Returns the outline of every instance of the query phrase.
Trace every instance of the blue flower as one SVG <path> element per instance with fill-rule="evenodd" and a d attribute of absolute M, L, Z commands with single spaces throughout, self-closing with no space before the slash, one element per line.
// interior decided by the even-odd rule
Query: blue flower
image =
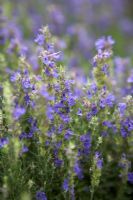
<path fill-rule="evenodd" d="M 103 165 L 103 159 L 100 158 L 101 156 L 100 152 L 96 151 L 95 153 L 96 165 L 98 169 L 101 169 Z"/>
<path fill-rule="evenodd" d="M 34 41 L 37 43 L 38 43 L 38 45 L 42 46 L 44 44 L 45 38 L 43 34 L 38 34 Z"/>
<path fill-rule="evenodd" d="M 77 160 L 74 166 L 74 171 L 76 175 L 77 175 L 79 179 L 83 179 L 84 175 L 83 177 L 83 172 L 78 161 Z"/>
<path fill-rule="evenodd" d="M 76 103 L 74 98 L 72 97 L 71 96 L 68 100 L 68 105 L 71 106 L 75 105 L 75 103 Z"/>
<path fill-rule="evenodd" d="M 54 112 L 53 107 L 49 105 L 46 109 L 46 115 L 49 120 L 53 120 L 54 118 Z"/>
<path fill-rule="evenodd" d="M 50 68 L 54 68 L 55 66 L 55 62 L 51 61 L 49 61 L 48 65 Z"/>
<path fill-rule="evenodd" d="M 105 102 L 107 106 L 112 107 L 114 105 L 115 97 L 113 94 L 109 93 L 105 99 Z"/>
<path fill-rule="evenodd" d="M 82 116 L 82 111 L 79 107 L 77 114 L 78 116 Z"/>
<path fill-rule="evenodd" d="M 129 132 L 133 131 L 133 120 L 129 119 L 128 117 L 125 121 L 125 125 L 127 128 Z"/>
<path fill-rule="evenodd" d="M 62 125 L 61 123 L 58 128 L 58 132 L 59 134 L 63 131 L 64 127 L 63 123 Z"/>
<path fill-rule="evenodd" d="M 64 179 L 64 180 L 62 187 L 64 191 L 65 189 L 66 193 L 69 189 L 69 180 L 68 179 Z"/>
<path fill-rule="evenodd" d="M 55 132 L 56 131 L 55 126 L 52 126 L 50 130 L 48 130 L 47 135 L 49 137 L 51 137 Z"/>
<path fill-rule="evenodd" d="M 55 91 L 59 92 L 60 91 L 60 87 L 59 83 L 54 84 L 53 86 L 55 90 Z"/>
<path fill-rule="evenodd" d="M 91 99 L 92 98 L 92 94 L 90 90 L 88 90 L 87 93 L 88 98 Z"/>
<path fill-rule="evenodd" d="M 133 183 L 133 172 L 128 172 L 128 180 L 132 185 Z"/>
<path fill-rule="evenodd" d="M 22 132 L 19 137 L 20 141 L 21 140 L 25 138 L 27 138 L 27 133 L 26 132 Z"/>
<path fill-rule="evenodd" d="M 83 150 L 81 152 L 82 154 L 88 156 L 88 155 L 90 152 L 91 142 L 91 138 L 89 133 L 87 134 L 83 134 L 85 135 L 80 136 L 80 141 L 82 142 L 83 146 Z"/>
<path fill-rule="evenodd" d="M 71 120 L 69 115 L 65 114 L 62 114 L 61 112 L 60 116 L 64 123 L 66 123 L 66 124 L 70 122 L 70 120 Z"/>
<path fill-rule="evenodd" d="M 109 127 L 107 128 L 112 128 L 113 126 L 113 124 L 109 121 L 103 121 L 102 125 L 103 123 L 103 126 Z"/>
<path fill-rule="evenodd" d="M 58 78 L 59 75 L 57 70 L 54 69 L 52 73 L 52 75 L 54 78 Z"/>
<path fill-rule="evenodd" d="M 127 80 L 128 83 L 133 83 L 133 73 Z"/>
<path fill-rule="evenodd" d="M 50 62 L 48 56 L 44 56 L 42 59 L 42 60 L 45 65 L 49 65 Z"/>
<path fill-rule="evenodd" d="M 88 112 L 86 117 L 88 118 L 86 119 L 90 121 L 92 117 L 92 113 L 90 112 Z"/>
<path fill-rule="evenodd" d="M 106 104 L 106 100 L 103 98 L 102 100 L 101 98 L 99 104 L 100 108 L 105 108 Z"/>
<path fill-rule="evenodd" d="M 30 79 L 28 78 L 22 80 L 22 85 L 23 89 L 27 89 L 32 88 L 33 85 L 30 83 Z"/>
<path fill-rule="evenodd" d="M 7 35 L 7 34 L 6 30 L 1 28 L 0 31 L 0 45 L 4 45 L 6 41 Z"/>
<path fill-rule="evenodd" d="M 24 153 L 25 153 L 29 151 L 28 147 L 24 145 L 22 148 L 21 152 Z"/>
<path fill-rule="evenodd" d="M 60 142 L 57 142 L 54 144 L 56 148 L 56 149 L 60 149 L 61 145 L 62 145 L 62 141 L 58 141 Z"/>
<path fill-rule="evenodd" d="M 107 131 L 104 131 L 101 133 L 102 137 L 106 137 L 108 135 Z"/>
<path fill-rule="evenodd" d="M 121 132 L 121 136 L 124 138 L 125 138 L 129 135 L 128 134 L 125 128 L 123 127 L 121 127 L 120 132 Z"/>
<path fill-rule="evenodd" d="M 118 109 L 120 113 L 121 116 L 123 116 L 125 112 L 126 108 L 126 103 L 119 103 L 118 105 Z"/>
<path fill-rule="evenodd" d="M 108 68 L 109 67 L 106 63 L 102 68 L 102 72 L 106 75 L 108 76 L 109 75 Z"/>
<path fill-rule="evenodd" d="M 27 105 L 30 105 L 32 101 L 31 100 L 29 95 L 27 93 L 24 97 L 24 99 Z"/>
<path fill-rule="evenodd" d="M 11 82 L 16 82 L 20 75 L 20 73 L 18 72 L 14 72 L 11 76 L 10 78 Z"/>
<path fill-rule="evenodd" d="M 44 192 L 38 191 L 37 190 L 36 196 L 36 200 L 47 200 L 46 194 Z"/>
<path fill-rule="evenodd" d="M 25 114 L 26 110 L 24 107 L 17 106 L 14 110 L 13 113 L 13 117 L 17 120 L 23 115 Z"/>
<path fill-rule="evenodd" d="M 89 141 L 90 143 L 90 134 L 88 134 L 90 133 L 86 134 L 80 136 L 80 141 L 83 142 Z"/>
<path fill-rule="evenodd" d="M 1 138 L 0 141 L 0 148 L 2 148 L 9 143 L 9 139 L 7 138 Z"/>
<path fill-rule="evenodd" d="M 61 167 L 63 163 L 63 160 L 62 160 L 58 158 L 57 157 L 54 161 L 56 167 Z"/>
<path fill-rule="evenodd" d="M 52 44 L 47 44 L 47 49 L 50 53 L 54 53 L 54 45 Z"/>
<path fill-rule="evenodd" d="M 102 159 L 98 159 L 96 164 L 99 169 L 101 169 L 103 165 L 103 160 Z"/>
<path fill-rule="evenodd" d="M 49 94 L 47 90 L 44 86 L 42 86 L 39 92 L 40 94 L 41 95 L 47 99 L 47 100 L 52 101 L 56 98 L 55 97 Z"/>
<path fill-rule="evenodd" d="M 73 132 L 71 130 L 67 130 L 64 136 L 65 139 L 68 140 L 69 140 L 69 139 L 73 134 Z"/>
<path fill-rule="evenodd" d="M 96 93 L 98 89 L 96 83 L 93 83 L 93 85 L 92 83 L 90 87 L 94 94 Z"/>
<path fill-rule="evenodd" d="M 32 138 L 33 136 L 33 132 L 29 132 L 27 135 L 27 138 Z"/>
<path fill-rule="evenodd" d="M 133 129 L 133 120 L 129 118 L 127 118 L 123 121 L 121 121 L 122 128 L 123 127 L 125 127 L 130 133 Z"/>
<path fill-rule="evenodd" d="M 92 104 L 92 110 L 91 111 L 92 115 L 96 115 L 98 112 L 98 110 L 95 104 Z"/>
<path fill-rule="evenodd" d="M 109 36 L 107 38 L 103 36 L 102 38 L 98 39 L 95 43 L 96 49 L 99 50 L 110 49 L 113 47 L 111 46 L 115 44 L 115 41 L 111 38 L 113 37 Z"/>

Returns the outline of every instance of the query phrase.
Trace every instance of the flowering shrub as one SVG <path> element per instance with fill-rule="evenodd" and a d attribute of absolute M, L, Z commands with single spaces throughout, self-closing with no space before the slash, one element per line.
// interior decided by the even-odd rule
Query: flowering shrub
<path fill-rule="evenodd" d="M 0 164 L 0 199 L 15 200 L 28 200 L 33 199 L 42 200 L 67 199 L 76 200 L 80 199 L 85 200 L 89 199 L 91 200 L 110 199 L 114 198 L 118 200 L 127 199 L 131 199 L 132 195 L 133 173 L 132 163 L 133 141 L 133 101 L 131 96 L 132 92 L 133 83 L 131 74 L 126 76 L 127 83 L 124 85 L 126 92 L 122 96 L 121 88 L 117 87 L 119 80 L 115 71 L 115 62 L 113 56 L 113 46 L 115 42 L 111 36 L 101 38 L 95 42 L 97 52 L 92 61 L 92 75 L 88 76 L 86 81 L 82 84 L 77 77 L 74 78 L 63 66 L 62 54 L 55 45 L 56 39 L 51 34 L 47 26 L 40 29 L 34 41 L 36 45 L 34 45 L 35 52 L 30 51 L 30 47 L 26 47 L 25 41 L 17 36 L 15 30 L 9 29 L 5 29 L 5 24 L 1 21 L 1 26 L 3 34 L 0 38 L 0 47 L 1 51 L 0 58 L 1 69 L 0 84 L 0 153 L 1 157 Z M 34 57 L 37 67 L 35 71 L 31 61 Z M 125 62 L 120 59 L 120 63 Z"/>

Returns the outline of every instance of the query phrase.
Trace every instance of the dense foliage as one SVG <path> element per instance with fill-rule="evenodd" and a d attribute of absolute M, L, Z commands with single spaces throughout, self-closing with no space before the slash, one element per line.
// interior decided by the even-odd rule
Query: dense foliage
<path fill-rule="evenodd" d="M 64 63 L 67 63 L 69 59 L 69 54 L 74 49 L 69 50 L 69 46 L 65 56 L 60 50 L 61 42 L 58 37 L 52 36 L 48 26 L 41 27 L 38 32 L 33 42 L 28 42 L 21 34 L 21 32 L 17 25 L 5 18 L 1 8 L 0 13 L 0 157 L 0 199 L 5 200 L 61 200 L 65 199 L 76 200 L 128 200 L 132 199 L 133 193 L 133 168 L 132 164 L 133 158 L 133 101 L 132 97 L 133 93 L 133 77 L 130 58 L 113 57 L 113 48 L 115 41 L 111 36 L 103 37 L 95 41 L 96 55 L 89 61 L 87 59 L 89 73 L 85 75 L 76 69 L 71 71 L 70 68 L 64 67 Z M 68 46 L 71 44 L 72 36 L 66 38 Z"/>

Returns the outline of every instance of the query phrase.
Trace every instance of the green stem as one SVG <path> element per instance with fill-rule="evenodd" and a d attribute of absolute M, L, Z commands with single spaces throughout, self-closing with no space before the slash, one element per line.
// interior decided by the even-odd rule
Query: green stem
<path fill-rule="evenodd" d="M 93 200 L 94 194 L 94 186 L 91 191 L 91 196 L 90 200 Z"/>

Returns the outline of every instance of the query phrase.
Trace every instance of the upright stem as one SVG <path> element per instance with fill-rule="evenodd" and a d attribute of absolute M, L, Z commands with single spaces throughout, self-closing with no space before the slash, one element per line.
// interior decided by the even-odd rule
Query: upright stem
<path fill-rule="evenodd" d="M 91 191 L 91 196 L 90 200 L 93 200 L 94 194 L 94 186 Z"/>

